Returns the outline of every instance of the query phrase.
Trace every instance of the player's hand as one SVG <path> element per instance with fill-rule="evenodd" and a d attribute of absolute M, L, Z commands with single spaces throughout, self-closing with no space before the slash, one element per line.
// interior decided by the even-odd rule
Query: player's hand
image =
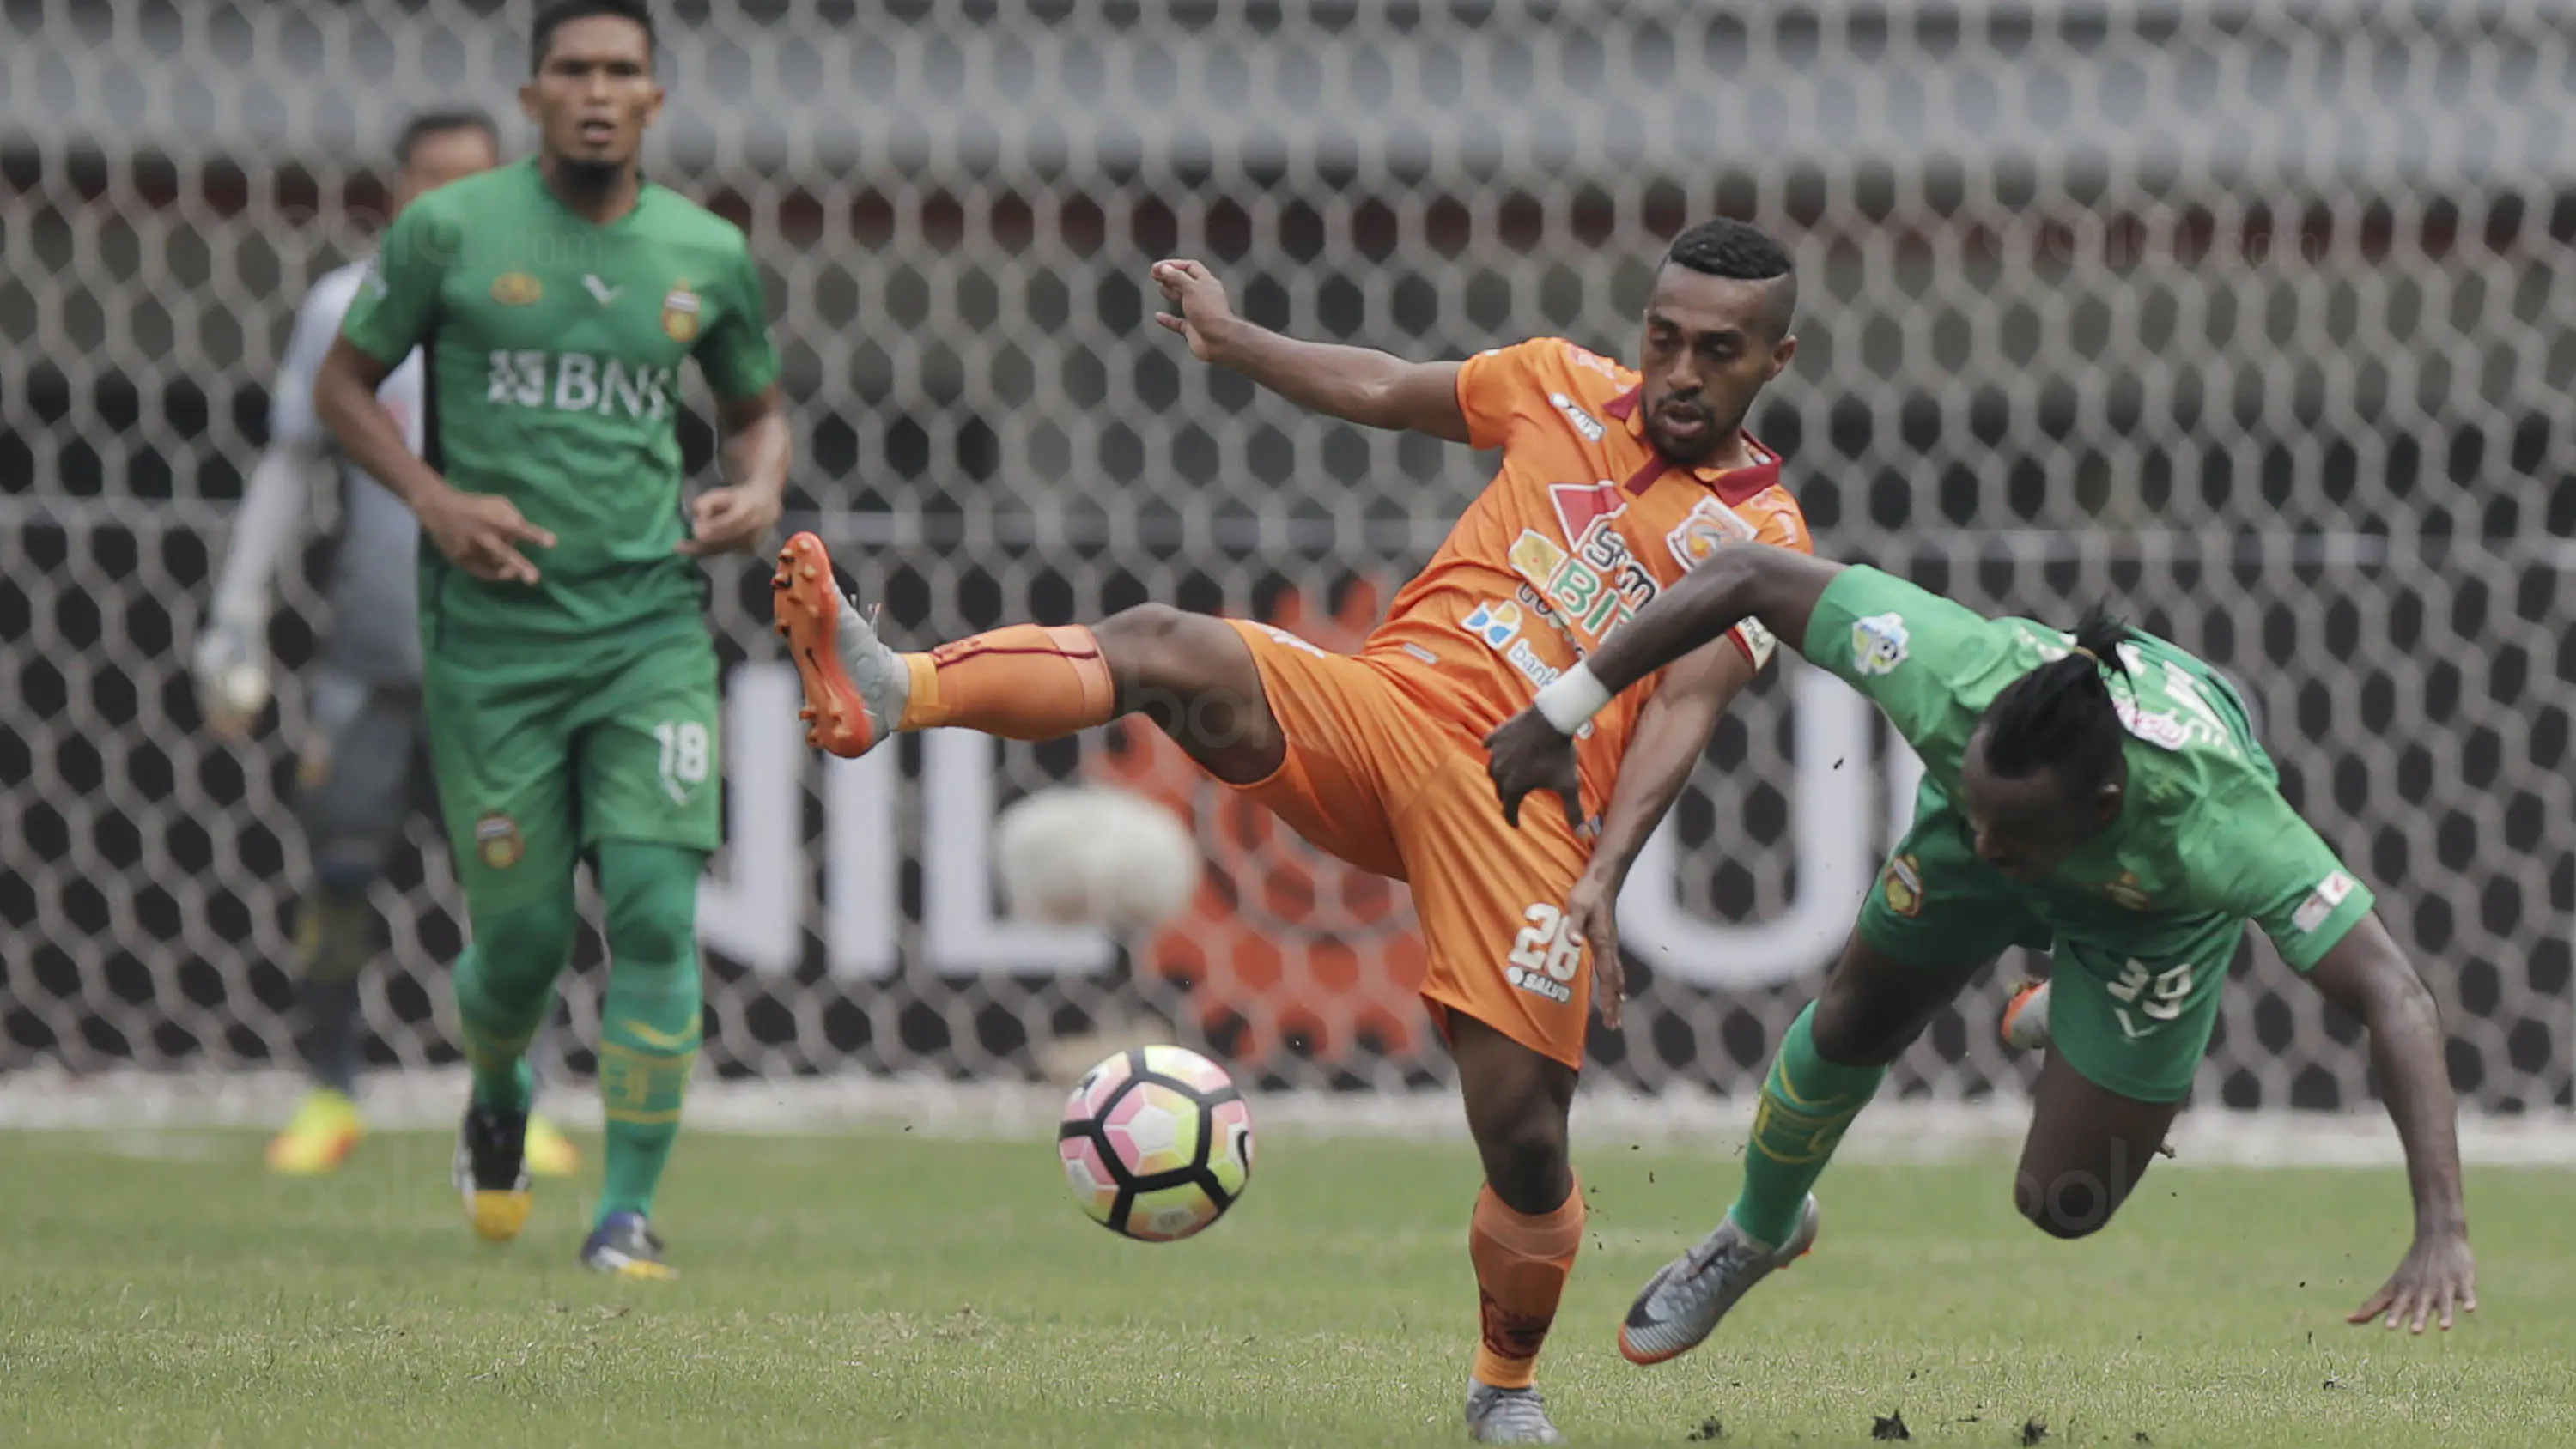
<path fill-rule="evenodd" d="M 1625 989 L 1624 967 L 1615 920 L 1615 904 L 1620 882 L 1599 871 L 1588 868 L 1570 891 L 1566 904 L 1566 930 L 1586 941 L 1593 978 L 1593 1005 L 1605 1028 L 1621 1030 Z"/>
<path fill-rule="evenodd" d="M 710 489 L 691 503 L 691 535 L 676 546 L 679 553 L 698 557 L 756 549 L 762 544 L 783 514 L 783 498 L 778 490 L 760 486 L 729 485 Z"/>
<path fill-rule="evenodd" d="M 1161 326 L 1184 337 L 1195 357 L 1203 361 L 1212 361 L 1216 336 L 1237 320 L 1223 283 L 1205 266 L 1196 260 L 1172 259 L 1156 263 L 1151 272 L 1164 297 L 1178 313 L 1158 313 L 1155 319 Z"/>
<path fill-rule="evenodd" d="M 419 510 L 422 527 L 446 558 L 476 578 L 490 582 L 538 583 L 540 575 L 534 561 L 522 549 L 523 543 L 551 549 L 557 541 L 554 534 L 527 521 L 511 501 L 500 495 L 471 493 L 450 487 Z"/>
<path fill-rule="evenodd" d="M 1580 836 L 1584 829 L 1574 742 L 1533 708 L 1522 711 L 1487 735 L 1483 741 L 1489 752 L 1488 773 L 1494 785 L 1507 823 L 1517 827 L 1520 805 L 1526 796 L 1541 789 L 1558 795 L 1568 827 Z"/>
<path fill-rule="evenodd" d="M 2365 1324 L 2384 1316 L 2385 1326 L 2391 1330 L 2410 1322 L 2412 1332 L 2420 1334 L 2431 1319 L 2446 1331 L 2454 1325 L 2454 1309 L 2476 1311 L 2474 1258 L 2464 1233 L 2451 1231 L 2418 1236 L 2392 1277 L 2346 1320 L 2352 1324 Z"/>
<path fill-rule="evenodd" d="M 218 738 L 237 743 L 248 738 L 271 693 L 271 684 L 261 645 L 255 633 L 242 624 L 211 620 L 199 637 L 191 659 L 191 674 L 203 722 Z"/>

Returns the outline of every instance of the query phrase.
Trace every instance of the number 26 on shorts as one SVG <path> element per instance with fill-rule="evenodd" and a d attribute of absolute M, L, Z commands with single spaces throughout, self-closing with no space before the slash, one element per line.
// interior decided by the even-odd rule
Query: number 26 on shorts
<path fill-rule="evenodd" d="M 1572 1000 L 1572 987 L 1581 967 L 1584 944 L 1559 906 L 1542 902 L 1525 907 L 1523 924 L 1506 956 L 1506 982 L 1564 1005 Z"/>

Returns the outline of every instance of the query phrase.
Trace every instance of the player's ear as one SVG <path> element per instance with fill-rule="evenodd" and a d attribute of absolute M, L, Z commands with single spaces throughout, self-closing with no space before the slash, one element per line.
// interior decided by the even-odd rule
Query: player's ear
<path fill-rule="evenodd" d="M 1798 338 L 1793 333 L 1784 336 L 1775 344 L 1765 378 L 1766 383 L 1776 378 L 1788 368 L 1796 353 L 1798 346 Z"/>
<path fill-rule="evenodd" d="M 542 137 L 543 128 L 536 80 L 532 77 L 519 88 L 518 97 L 524 118 L 532 124 L 538 126 Z"/>
<path fill-rule="evenodd" d="M 2124 785 L 2116 781 L 2104 781 L 2095 792 L 2095 822 L 2097 826 L 2107 826 L 2116 821 L 2123 807 L 2125 795 Z"/>

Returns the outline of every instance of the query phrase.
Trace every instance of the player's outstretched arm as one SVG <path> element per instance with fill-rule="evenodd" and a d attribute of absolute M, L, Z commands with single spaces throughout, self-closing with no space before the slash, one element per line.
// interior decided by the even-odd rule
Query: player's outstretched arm
<path fill-rule="evenodd" d="M 1516 826 L 1520 800 L 1536 789 L 1559 795 L 1570 825 L 1580 826 L 1579 786 L 1571 735 L 1622 690 L 1752 617 L 1793 648 L 1801 646 L 1816 602 L 1844 566 L 1783 548 L 1753 545 L 1723 548 L 1619 628 L 1584 661 L 1538 692 L 1532 705 L 1488 735 L 1489 770 L 1507 819 Z"/>
<path fill-rule="evenodd" d="M 2359 1325 L 2381 1317 L 2391 1330 L 2407 1322 L 2419 1334 L 2430 1320 L 2450 1329 L 2456 1309 L 2475 1310 L 2474 1260 L 2468 1243 L 2456 1133 L 2456 1106 L 2445 1059 L 2445 1038 L 2433 997 L 2375 914 L 2365 915 L 2307 974 L 2328 1000 L 2362 1020 L 2369 1034 L 2373 1065 L 2406 1156 L 2414 1207 L 2415 1238 L 2395 1274 L 2348 1319 Z"/>
<path fill-rule="evenodd" d="M 1457 396 L 1458 362 L 1417 363 L 1369 348 L 1296 340 L 1243 319 L 1232 308 L 1223 283 L 1198 261 L 1175 259 L 1156 263 L 1152 277 L 1176 312 L 1156 315 L 1158 324 L 1183 336 L 1199 359 L 1234 370 L 1303 407 L 1366 426 L 1419 432 L 1456 442 L 1470 442 L 1469 424 Z"/>
<path fill-rule="evenodd" d="M 1704 752 L 1718 719 L 1759 672 L 1750 658 L 1731 641 L 1721 638 L 1676 662 L 1644 711 L 1623 757 L 1592 855 L 1565 903 L 1569 928 L 1587 942 L 1592 963 L 1594 1006 L 1606 1027 L 1615 1030 L 1623 1026 L 1624 968 L 1619 949 L 1614 907 L 1633 861 L 1679 795 Z"/>
<path fill-rule="evenodd" d="M 236 740 L 246 737 L 271 692 L 264 640 L 275 574 L 300 533 L 311 495 L 310 477 L 324 462 L 319 448 L 281 439 L 272 441 L 245 482 L 210 605 L 192 655 L 191 672 L 203 719 L 216 736 Z"/>
<path fill-rule="evenodd" d="M 401 498 L 418 515 L 423 530 L 447 558 L 479 579 L 533 584 L 539 580 L 536 565 L 519 547 L 523 542 L 552 548 L 554 535 L 528 522 L 506 497 L 459 491 L 410 450 L 398 422 L 377 397 L 376 389 L 392 369 L 343 338 L 335 339 L 316 374 L 313 399 L 316 414 L 351 460 Z"/>

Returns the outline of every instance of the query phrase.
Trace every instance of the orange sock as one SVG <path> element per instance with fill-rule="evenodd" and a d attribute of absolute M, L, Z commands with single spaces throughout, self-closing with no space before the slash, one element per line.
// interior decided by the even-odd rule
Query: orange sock
<path fill-rule="evenodd" d="M 1546 1215 L 1527 1216 L 1510 1209 L 1488 1187 L 1481 1191 L 1471 1220 L 1470 1249 L 1481 1292 L 1482 1334 L 1472 1370 L 1477 1381 L 1500 1388 L 1526 1388 L 1533 1383 L 1536 1363 L 1580 1246 L 1585 1214 L 1579 1180 L 1564 1203 Z"/>
<path fill-rule="evenodd" d="M 898 727 L 909 731 L 954 725 L 1017 741 L 1051 739 L 1107 723 L 1114 717 L 1115 689 L 1110 671 L 1090 628 L 1015 625 L 944 644 L 931 652 L 903 655 L 910 672 L 910 695 Z"/>

